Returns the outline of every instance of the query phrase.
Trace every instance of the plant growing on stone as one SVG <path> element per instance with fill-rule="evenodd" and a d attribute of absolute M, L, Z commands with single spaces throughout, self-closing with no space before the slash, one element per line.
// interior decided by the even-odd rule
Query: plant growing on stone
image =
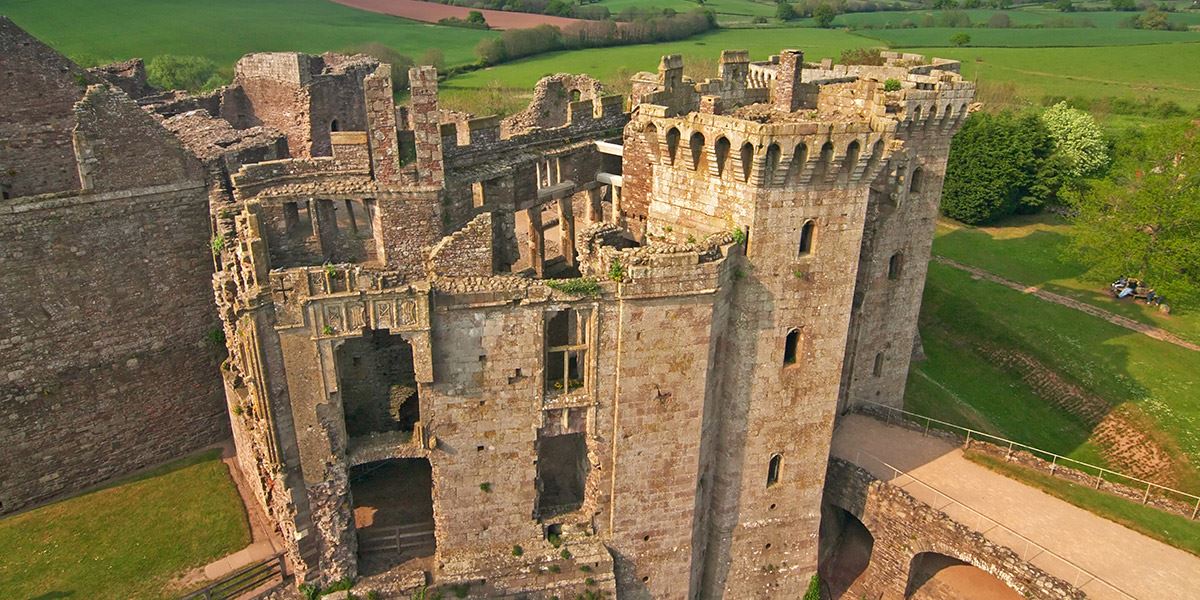
<path fill-rule="evenodd" d="M 744 244 L 748 238 L 747 234 L 743 228 L 739 227 L 735 227 L 730 233 L 735 244 Z"/>
<path fill-rule="evenodd" d="M 491 483 L 489 482 L 484 482 L 479 485 L 480 490 L 486 493 L 490 493 L 491 489 Z"/>
<path fill-rule="evenodd" d="M 325 325 L 322 329 L 322 333 L 325 335 L 332 335 L 335 333 L 333 328 L 329 325 Z"/>
<path fill-rule="evenodd" d="M 580 571 L 587 573 L 592 572 L 592 568 L 590 565 L 584 564 L 579 567 Z"/>
<path fill-rule="evenodd" d="M 547 541 L 555 548 L 560 547 L 562 542 L 560 534 L 554 533 L 548 533 L 547 536 Z"/>
<path fill-rule="evenodd" d="M 573 556 L 571 552 L 565 548 L 560 552 L 560 557 L 565 560 L 570 560 Z"/>
<path fill-rule="evenodd" d="M 212 238 L 210 242 L 210 246 L 214 255 L 217 255 L 221 253 L 225 247 L 225 239 L 223 235 L 218 234 Z"/>
<path fill-rule="evenodd" d="M 594 297 L 599 296 L 601 292 L 601 288 L 599 284 L 595 279 L 585 277 L 579 278 L 560 280 L 549 280 L 545 282 L 546 286 L 557 291 L 574 296 L 589 296 Z"/>
<path fill-rule="evenodd" d="M 323 264 L 323 269 L 326 276 L 332 278 L 337 275 L 337 268 L 332 264 L 327 262 Z"/>
<path fill-rule="evenodd" d="M 619 258 L 614 258 L 608 270 L 608 278 L 613 281 L 620 282 L 624 280 L 625 276 L 625 269 Z"/>
<path fill-rule="evenodd" d="M 512 548 L 512 555 L 517 557 L 522 556 L 524 552 L 522 547 L 519 545 L 514 545 Z"/>
<path fill-rule="evenodd" d="M 561 568 L 559 565 L 555 564 L 551 564 L 548 568 L 549 572 L 554 573 L 556 574 L 561 572 Z"/>
<path fill-rule="evenodd" d="M 884 81 L 884 92 L 890 92 L 899 91 L 901 88 L 901 83 L 898 79 L 890 78 Z"/>

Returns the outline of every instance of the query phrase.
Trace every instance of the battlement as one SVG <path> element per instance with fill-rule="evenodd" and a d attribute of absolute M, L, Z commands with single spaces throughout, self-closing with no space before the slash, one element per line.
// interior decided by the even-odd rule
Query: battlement
<path fill-rule="evenodd" d="M 332 53 L 321 55 L 315 55 L 293 52 L 264 52 L 248 54 L 239 59 L 235 66 L 235 82 L 242 82 L 248 80 L 270 80 L 299 87 L 303 87 L 332 77 L 348 75 L 359 78 L 375 70 L 380 63 L 375 59 L 362 55 L 349 56 Z"/>

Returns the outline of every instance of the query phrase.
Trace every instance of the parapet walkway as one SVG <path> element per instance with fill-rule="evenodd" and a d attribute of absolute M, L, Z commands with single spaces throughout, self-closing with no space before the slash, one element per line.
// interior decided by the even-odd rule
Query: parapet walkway
<path fill-rule="evenodd" d="M 928 485 L 924 486 L 902 475 L 891 482 L 920 500 L 940 509 L 961 523 L 977 530 L 993 541 L 1009 547 L 1034 564 L 1082 589 L 1091 599 L 1129 598 L 1100 582 L 1081 575 L 1077 569 L 1023 541 L 994 523 L 1016 532 L 1045 549 L 1104 579 L 1139 600 L 1200 598 L 1200 557 L 1178 550 L 987 469 L 963 457 L 961 448 L 939 438 L 923 436 L 920 432 L 889 425 L 868 416 L 853 414 L 842 416 L 834 436 L 832 455 L 855 463 L 884 480 L 892 480 L 895 473 L 880 462 L 884 461 Z M 929 486 L 986 517 L 995 524 L 930 490 Z"/>

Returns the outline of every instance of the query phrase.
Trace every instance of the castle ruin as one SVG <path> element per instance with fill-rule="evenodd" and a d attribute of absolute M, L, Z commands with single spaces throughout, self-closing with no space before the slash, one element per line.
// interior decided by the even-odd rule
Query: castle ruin
<path fill-rule="evenodd" d="M 188 205 L 206 207 L 199 251 L 212 253 L 212 287 L 229 354 L 219 371 L 241 469 L 286 544 L 288 564 L 300 580 L 324 583 L 355 576 L 382 578 L 401 591 L 427 583 L 468 583 L 485 596 L 547 598 L 599 592 L 626 598 L 797 598 L 817 568 L 817 530 L 835 416 L 864 400 L 896 404 L 903 396 L 950 139 L 966 117 L 974 92 L 954 62 L 886 52 L 883 67 L 810 63 L 796 49 L 753 63 L 745 51 L 724 51 L 715 77 L 698 82 L 684 76 L 680 56 L 664 56 L 656 73 L 635 74 L 628 104 L 586 76 L 555 75 L 540 81 L 529 109 L 502 120 L 440 110 L 434 69 L 412 68 L 408 105 L 396 106 L 389 67 L 366 57 L 250 54 L 238 62 L 234 84 L 204 96 L 126 92 L 132 68 L 89 73 L 83 95 L 135 114 L 172 148 L 186 148 L 186 174 L 197 182 Z M 79 134 L 56 144 L 74 151 L 61 172 L 104 173 Z M 4 179 L 13 197 L 66 191 Z M 62 106 L 87 106 L 73 90 Z"/>

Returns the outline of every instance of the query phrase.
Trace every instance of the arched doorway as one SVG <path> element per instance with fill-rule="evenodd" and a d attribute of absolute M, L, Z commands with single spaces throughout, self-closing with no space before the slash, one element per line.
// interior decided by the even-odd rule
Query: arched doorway
<path fill-rule="evenodd" d="M 935 552 L 924 552 L 916 555 L 911 559 L 905 598 L 911 600 L 940 600 L 946 598 L 970 598 L 974 600 L 1021 600 L 1022 596 L 994 576 L 964 561 Z"/>
<path fill-rule="evenodd" d="M 385 459 L 351 467 L 350 482 L 355 529 L 358 537 L 359 571 L 365 574 L 381 573 L 406 561 L 433 556 L 436 546 L 434 530 L 432 490 L 433 484 L 431 464 L 427 459 Z"/>
<path fill-rule="evenodd" d="M 865 574 L 869 565 L 874 543 L 873 537 L 864 524 L 853 514 L 838 506 L 830 504 L 823 504 L 819 535 L 818 570 L 832 598 L 855 597 L 851 592 L 859 583 Z"/>

